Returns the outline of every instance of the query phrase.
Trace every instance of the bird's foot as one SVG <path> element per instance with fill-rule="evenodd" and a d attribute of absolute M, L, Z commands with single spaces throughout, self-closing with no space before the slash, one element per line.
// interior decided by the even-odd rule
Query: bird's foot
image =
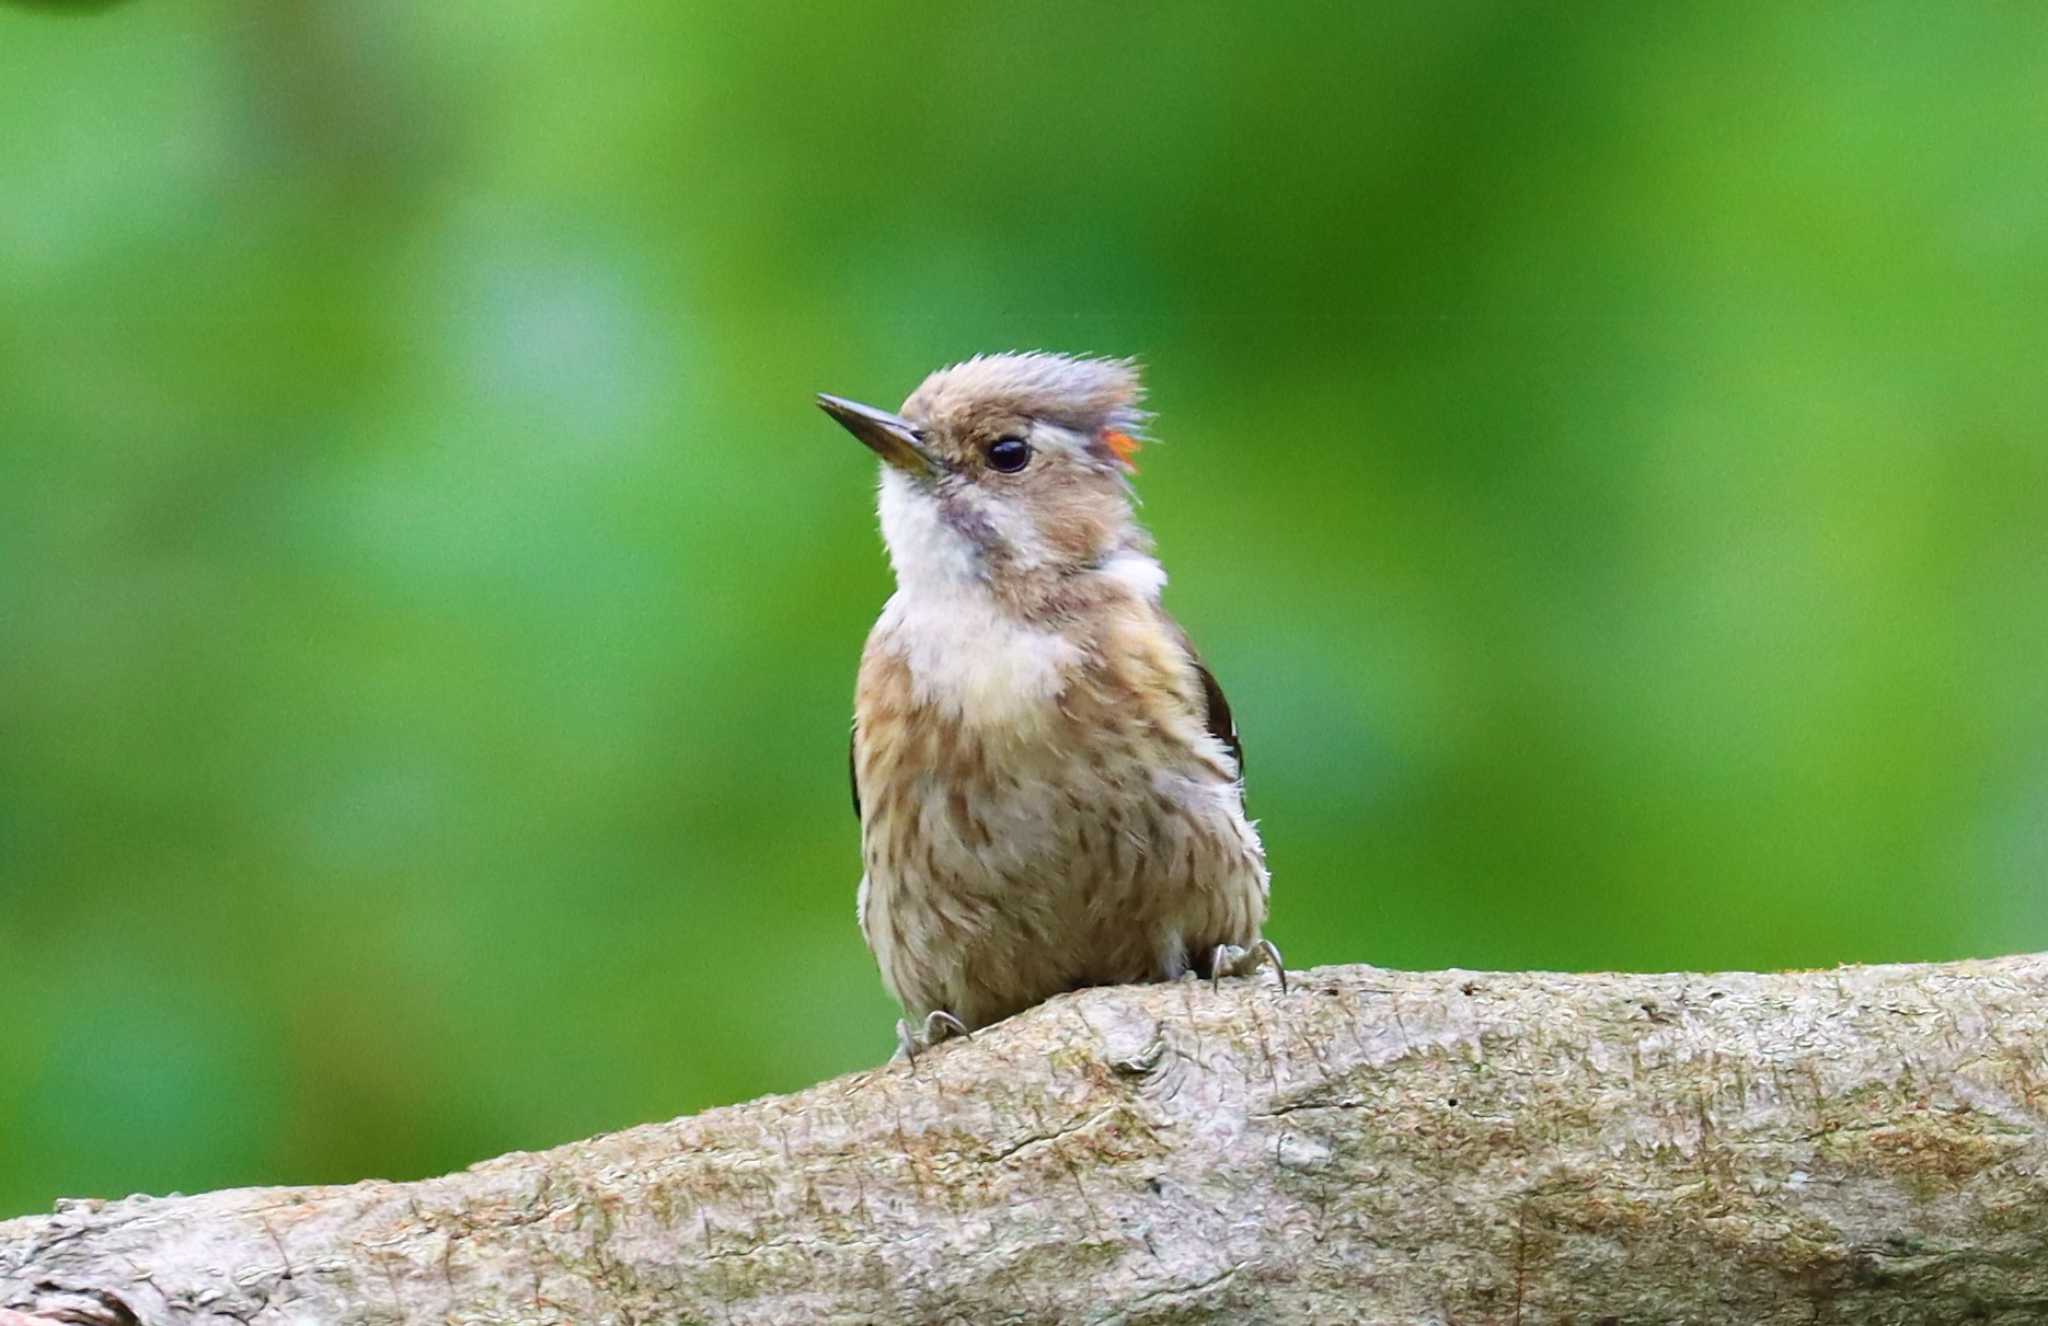
<path fill-rule="evenodd" d="M 898 1047 L 897 1056 L 913 1063 L 917 1055 L 953 1035 L 971 1039 L 971 1033 L 956 1016 L 946 1010 L 933 1010 L 925 1018 L 919 1031 L 913 1032 L 910 1022 L 900 1018 L 897 1024 Z"/>
<path fill-rule="evenodd" d="M 1211 957 L 1210 977 L 1213 990 L 1223 976 L 1239 977 L 1253 975 L 1261 966 L 1270 965 L 1275 970 L 1282 994 L 1286 993 L 1288 988 L 1286 969 L 1279 950 L 1270 940 L 1261 938 L 1247 949 L 1228 944 L 1218 945 Z"/>

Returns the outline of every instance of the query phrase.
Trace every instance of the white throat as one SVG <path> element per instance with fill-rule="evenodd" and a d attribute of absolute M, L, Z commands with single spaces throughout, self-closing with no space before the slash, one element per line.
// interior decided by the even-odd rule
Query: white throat
<path fill-rule="evenodd" d="M 997 601 L 987 578 L 983 554 L 966 532 L 951 524 L 932 495 L 898 472 L 884 468 L 878 503 L 882 530 L 898 585 L 875 627 L 874 642 L 903 658 L 910 672 L 916 698 L 968 723 L 1009 725 L 1028 731 L 1067 685 L 1072 672 L 1084 662 L 1085 650 L 1060 632 L 1023 621 Z M 1112 555 L 1093 573 L 1143 600 L 1156 602 L 1167 577 L 1158 562 L 1148 554 L 1127 548 Z M 1026 559 L 1040 552 L 1035 532 L 997 527 L 1014 565 L 1021 550 Z M 976 513 L 998 521 L 1011 513 L 997 510 Z"/>
<path fill-rule="evenodd" d="M 902 590 L 952 594 L 983 583 L 985 572 L 981 552 L 963 532 L 948 525 L 934 496 L 920 489 L 918 482 L 885 465 L 881 472 L 878 505 L 881 529 L 897 583 Z"/>

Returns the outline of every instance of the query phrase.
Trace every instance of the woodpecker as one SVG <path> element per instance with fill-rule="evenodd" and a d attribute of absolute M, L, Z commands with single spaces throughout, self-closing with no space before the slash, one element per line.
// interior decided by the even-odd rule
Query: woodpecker
<path fill-rule="evenodd" d="M 1243 750 L 1223 691 L 1159 599 L 1167 578 L 1135 513 L 1129 478 L 1147 419 L 1134 362 L 1033 352 L 978 356 L 931 373 L 895 414 L 822 393 L 818 405 L 880 457 L 879 520 L 897 586 L 866 641 L 856 684 L 850 765 L 864 863 L 855 912 L 886 987 L 904 1010 L 897 1041 L 905 1058 L 1076 987 L 1250 974 L 1267 962 L 1287 982 L 1278 950 L 1261 935 L 1270 887 L 1263 846 L 1243 802 Z"/>

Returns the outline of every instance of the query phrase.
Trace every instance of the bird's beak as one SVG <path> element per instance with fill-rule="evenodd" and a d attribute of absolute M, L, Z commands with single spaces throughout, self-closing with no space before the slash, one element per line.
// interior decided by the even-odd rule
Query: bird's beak
<path fill-rule="evenodd" d="M 933 478 L 943 471 L 943 464 L 923 445 L 921 429 L 899 416 L 832 395 L 820 393 L 817 399 L 820 407 L 889 464 L 916 477 Z"/>

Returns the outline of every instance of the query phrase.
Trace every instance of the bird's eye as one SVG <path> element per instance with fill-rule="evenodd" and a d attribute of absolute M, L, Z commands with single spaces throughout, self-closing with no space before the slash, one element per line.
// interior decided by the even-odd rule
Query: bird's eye
<path fill-rule="evenodd" d="M 1017 473 L 1025 467 L 1031 456 L 1031 447 L 1025 440 L 1015 437 L 1004 437 L 990 444 L 987 451 L 987 459 L 992 468 L 1004 473 Z"/>

